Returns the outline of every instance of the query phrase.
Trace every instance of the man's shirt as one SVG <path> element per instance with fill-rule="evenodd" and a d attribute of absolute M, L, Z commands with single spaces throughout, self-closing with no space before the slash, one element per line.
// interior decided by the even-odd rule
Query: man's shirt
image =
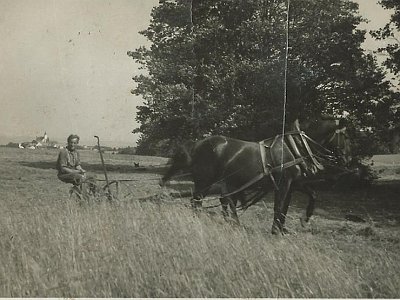
<path fill-rule="evenodd" d="M 65 148 L 60 150 L 57 161 L 57 169 L 59 173 L 63 173 L 62 168 L 63 167 L 69 168 L 72 169 L 76 169 L 77 166 L 80 165 L 80 158 L 79 154 L 76 150 L 74 151 L 69 151 L 68 148 Z"/>

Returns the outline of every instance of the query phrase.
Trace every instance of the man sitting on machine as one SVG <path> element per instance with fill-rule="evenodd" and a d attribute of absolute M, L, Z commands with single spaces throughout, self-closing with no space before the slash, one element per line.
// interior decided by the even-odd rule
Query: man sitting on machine
<path fill-rule="evenodd" d="M 67 138 L 67 147 L 60 150 L 57 161 L 58 178 L 63 182 L 70 183 L 74 185 L 75 190 L 79 191 L 86 200 L 88 196 L 88 193 L 86 183 L 88 183 L 90 190 L 94 190 L 95 186 L 95 178 L 90 176 L 86 176 L 86 171 L 82 167 L 80 161 L 80 156 L 77 150 L 77 146 L 80 139 L 78 135 L 72 134 Z"/>

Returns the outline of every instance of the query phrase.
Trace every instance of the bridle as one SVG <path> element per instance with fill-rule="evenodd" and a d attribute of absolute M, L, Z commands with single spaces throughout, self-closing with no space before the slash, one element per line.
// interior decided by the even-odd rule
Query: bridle
<path fill-rule="evenodd" d="M 348 139 L 348 136 L 346 132 L 346 127 L 341 129 L 337 129 L 330 135 L 325 139 L 320 142 L 316 141 L 307 135 L 304 136 L 310 141 L 313 146 L 315 154 L 318 158 L 323 159 L 327 163 L 333 166 L 344 165 L 344 166 L 348 164 L 347 159 L 347 154 L 345 149 L 341 149 L 340 145 L 343 145 L 343 148 L 345 148 L 346 139 Z M 335 141 L 337 142 L 336 146 L 332 150 L 332 144 L 333 146 Z"/>

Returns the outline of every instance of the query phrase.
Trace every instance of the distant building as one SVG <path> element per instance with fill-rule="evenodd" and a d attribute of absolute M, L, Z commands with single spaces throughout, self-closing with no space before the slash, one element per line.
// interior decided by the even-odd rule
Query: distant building
<path fill-rule="evenodd" d="M 50 142 L 50 140 L 48 136 L 46 130 L 43 136 L 38 136 L 33 140 L 30 142 L 23 142 L 18 144 L 19 148 L 31 149 L 35 149 L 39 147 L 47 147 L 60 148 L 60 146 L 54 141 L 55 142 Z"/>
<path fill-rule="evenodd" d="M 45 146 L 49 145 L 49 138 L 46 131 L 45 132 L 43 136 L 36 137 L 35 140 L 38 144 L 43 145 L 47 145 Z"/>

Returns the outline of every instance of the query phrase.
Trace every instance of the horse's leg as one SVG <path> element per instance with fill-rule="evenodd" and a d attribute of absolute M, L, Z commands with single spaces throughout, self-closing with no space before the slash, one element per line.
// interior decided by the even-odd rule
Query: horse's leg
<path fill-rule="evenodd" d="M 287 178 L 286 179 L 284 175 L 279 186 L 279 190 L 275 190 L 274 211 L 274 218 L 272 228 L 272 234 L 278 234 L 279 232 L 284 233 L 283 227 L 285 220 L 285 207 L 288 207 L 291 198 L 287 196 L 290 192 L 290 188 L 292 180 Z"/>
<path fill-rule="evenodd" d="M 228 221 L 229 214 L 228 211 L 228 205 L 231 211 L 232 218 L 237 225 L 240 225 L 240 222 L 237 213 L 236 207 L 237 201 L 236 201 L 229 197 L 225 197 L 227 198 L 220 198 L 220 200 L 222 207 L 222 214 L 225 220 Z"/>
<path fill-rule="evenodd" d="M 232 217 L 235 223 L 239 225 L 240 224 L 237 213 L 236 208 L 237 201 L 236 197 L 238 197 L 242 198 L 244 194 L 240 193 L 239 194 L 239 195 L 232 197 L 221 197 L 220 200 L 222 207 L 222 213 L 226 221 L 229 216 L 228 209 L 228 205 L 229 205 L 232 215 Z M 224 181 L 222 184 L 221 182 L 221 193 L 222 195 L 228 193 L 229 189 L 228 191 L 227 185 Z"/>
<path fill-rule="evenodd" d="M 207 194 L 210 188 L 210 184 L 201 180 L 197 180 L 195 179 L 193 198 L 192 197 L 191 202 L 192 208 L 197 209 L 201 208 L 202 206 L 202 201 L 203 199 Z"/>
<path fill-rule="evenodd" d="M 204 197 L 201 193 L 197 193 L 195 192 L 192 199 L 191 200 L 191 205 L 193 209 L 200 209 L 202 206 L 202 200 Z"/>
<path fill-rule="evenodd" d="M 289 186 L 289 189 L 284 200 L 282 213 L 281 226 L 282 226 L 281 230 L 283 234 L 286 234 L 290 232 L 286 229 L 285 224 L 287 214 L 288 210 L 292 195 L 292 190 Z"/>
<path fill-rule="evenodd" d="M 229 207 L 230 207 L 232 213 L 232 217 L 234 221 L 237 225 L 240 225 L 240 222 L 238 217 L 236 208 L 237 200 L 234 198 L 229 197 L 228 199 L 229 203 Z"/>
<path fill-rule="evenodd" d="M 317 198 L 315 190 L 312 189 L 309 185 L 305 184 L 300 184 L 296 189 L 301 192 L 309 196 L 309 201 L 306 210 L 305 215 L 302 217 L 300 219 L 302 226 L 305 226 L 305 222 L 306 224 L 310 219 L 313 214 L 315 206 L 315 202 Z"/>
<path fill-rule="evenodd" d="M 226 221 L 229 216 L 228 210 L 228 206 L 229 202 L 227 198 L 220 198 L 220 202 L 222 207 L 222 215 Z"/>
<path fill-rule="evenodd" d="M 242 204 L 240 205 L 245 209 L 246 209 L 251 206 L 257 203 L 262 199 L 264 198 L 264 197 L 267 193 L 267 191 L 263 190 L 259 190 L 261 191 L 256 191 L 250 198 L 245 201 L 246 202 L 241 201 Z"/>

